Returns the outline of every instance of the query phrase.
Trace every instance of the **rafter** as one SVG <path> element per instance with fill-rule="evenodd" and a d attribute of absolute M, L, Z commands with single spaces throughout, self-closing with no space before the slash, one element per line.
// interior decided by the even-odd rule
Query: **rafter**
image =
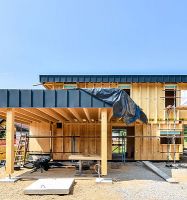
<path fill-rule="evenodd" d="M 19 115 L 17 113 L 17 116 L 14 108 L 15 118 L 15 119 L 19 119 L 26 122 L 31 123 L 33 121 L 35 121 L 27 116 Z M 6 116 L 6 112 L 7 113 L 4 109 L 3 112 L 1 109 L 0 113 L 5 116 Z"/>
<path fill-rule="evenodd" d="M 53 122 L 57 122 L 59 121 L 54 118 L 41 111 L 34 108 L 30 108 L 28 109 L 27 110 L 27 111 L 36 115 L 40 117 L 41 115 L 41 117 L 47 119 L 50 123 L 50 121 Z"/>
<path fill-rule="evenodd" d="M 88 121 L 91 122 L 91 119 L 89 111 L 87 108 L 83 108 L 83 110 L 86 116 Z"/>
<path fill-rule="evenodd" d="M 15 116 L 15 122 L 25 124 L 30 124 L 31 122 L 31 121 L 23 119 L 19 117 Z M 0 117 L 6 120 L 6 114 L 0 112 Z"/>
<path fill-rule="evenodd" d="M 64 109 L 60 108 L 52 108 L 52 110 L 53 110 L 59 114 L 63 116 L 62 117 L 68 120 L 69 121 L 73 121 L 73 120 L 67 113 Z"/>
<path fill-rule="evenodd" d="M 113 109 L 111 109 L 111 111 L 109 113 L 108 117 L 108 121 L 109 123 L 113 115 Z"/>
<path fill-rule="evenodd" d="M 68 109 L 75 117 L 79 122 L 83 122 L 83 121 L 80 115 L 79 114 L 76 110 L 77 109 L 72 108 L 68 108 Z"/>
<path fill-rule="evenodd" d="M 98 122 L 101 118 L 101 108 L 98 108 Z"/>
<path fill-rule="evenodd" d="M 28 115 L 22 114 L 16 111 L 15 112 L 15 116 L 21 117 L 27 120 L 28 119 L 30 121 L 40 122 L 42 121 L 38 120 L 37 119 L 32 117 Z"/>
<path fill-rule="evenodd" d="M 41 116 L 36 115 L 28 111 L 27 110 L 27 109 L 20 108 L 16 108 L 15 111 L 16 112 L 24 115 L 29 116 L 40 121 L 43 121 L 48 123 L 50 121 L 46 119 Z"/>
<path fill-rule="evenodd" d="M 65 121 L 63 117 L 61 117 L 63 116 L 53 110 L 49 108 L 40 108 L 37 110 L 39 110 L 49 115 L 59 121 L 65 122 L 63 121 Z"/>

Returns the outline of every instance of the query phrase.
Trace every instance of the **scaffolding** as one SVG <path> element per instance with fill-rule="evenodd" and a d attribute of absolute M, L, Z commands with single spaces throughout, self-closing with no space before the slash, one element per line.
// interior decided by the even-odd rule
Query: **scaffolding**
<path fill-rule="evenodd" d="M 176 139 L 179 138 L 180 138 L 181 140 L 182 136 L 181 133 L 185 133 L 184 132 L 183 128 L 181 129 L 176 129 L 176 124 L 178 120 L 177 119 L 177 111 L 182 109 L 180 108 L 182 107 L 177 106 L 177 99 L 181 99 L 181 98 L 180 94 L 178 97 L 177 92 L 181 92 L 181 90 L 176 89 L 176 87 L 172 88 L 174 89 L 166 89 L 162 91 L 173 91 L 174 93 L 174 95 L 172 96 L 165 96 L 160 98 L 163 98 L 166 103 L 167 98 L 168 99 L 173 99 L 173 105 L 167 105 L 166 109 L 165 107 L 166 114 L 166 118 L 167 130 L 166 128 L 167 136 L 167 164 L 165 165 L 173 167 L 177 167 L 176 162 Z M 172 144 L 174 145 L 174 149 L 173 164 L 170 164 L 170 157 L 172 152 L 170 150 L 170 144 Z M 172 119 L 173 124 L 173 128 L 171 128 L 171 120 L 170 116 L 173 112 L 173 121 Z M 180 134 L 180 136 L 177 136 L 176 133 L 177 130 L 179 130 Z M 184 138 L 186 137 L 184 136 L 182 137 Z M 171 135 L 172 132 L 172 137 Z M 165 105 L 166 107 L 166 104 Z"/>

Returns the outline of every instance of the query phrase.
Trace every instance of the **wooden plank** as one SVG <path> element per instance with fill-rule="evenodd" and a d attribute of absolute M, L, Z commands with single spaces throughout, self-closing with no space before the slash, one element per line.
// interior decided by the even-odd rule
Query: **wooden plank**
<path fill-rule="evenodd" d="M 108 116 L 108 121 L 109 123 L 113 115 L 113 110 L 112 108 Z"/>
<path fill-rule="evenodd" d="M 29 150 L 32 151 L 49 152 L 50 150 L 50 138 L 30 138 L 29 143 Z M 50 128 L 50 123 L 43 122 L 39 123 L 35 122 L 32 122 L 30 125 L 30 136 L 41 136 L 46 135 L 44 136 L 49 136 L 51 135 Z"/>
<path fill-rule="evenodd" d="M 87 108 L 83 108 L 83 110 L 86 116 L 88 121 L 91 122 L 91 119 L 89 111 Z"/>
<path fill-rule="evenodd" d="M 101 174 L 103 175 L 107 175 L 107 109 L 102 109 L 101 112 Z"/>
<path fill-rule="evenodd" d="M 101 156 L 92 154 L 88 156 L 87 155 L 79 154 L 77 155 L 71 155 L 67 158 L 70 160 L 101 160 Z"/>
<path fill-rule="evenodd" d="M 63 116 L 53 110 L 49 108 L 40 108 L 37 110 L 39 110 L 47 114 L 52 117 L 61 122 L 64 122 L 65 121 L 63 117 L 61 117 Z"/>
<path fill-rule="evenodd" d="M 7 109 L 6 124 L 6 174 L 10 176 L 11 176 L 11 175 L 14 171 L 14 118 L 15 116 L 14 109 Z"/>
<path fill-rule="evenodd" d="M 142 86 L 143 85 L 139 84 L 139 88 L 138 92 L 139 90 L 138 94 L 139 92 L 138 104 L 141 108 L 142 106 Z"/>
<path fill-rule="evenodd" d="M 108 125 L 107 132 L 107 158 L 108 160 L 112 160 L 112 127 L 109 123 Z"/>
<path fill-rule="evenodd" d="M 79 122 L 83 122 L 83 121 L 80 115 L 76 110 L 75 108 L 68 108 L 68 110 L 72 113 L 73 117 L 74 115 L 75 117 Z"/>
<path fill-rule="evenodd" d="M 101 108 L 98 108 L 98 121 L 102 120 L 101 119 Z"/>
<path fill-rule="evenodd" d="M 155 117 L 154 118 L 154 122 L 157 123 L 158 115 L 158 89 L 157 84 L 155 84 L 155 88 L 154 99 L 155 101 L 154 102 L 155 108 L 154 106 L 154 111 Z"/>
<path fill-rule="evenodd" d="M 22 117 L 24 119 L 25 118 L 27 120 L 32 121 L 41 122 L 41 120 L 38 120 L 38 119 L 27 114 L 22 113 L 17 110 L 19 109 L 15 109 L 15 116 Z"/>
<path fill-rule="evenodd" d="M 96 137 L 97 135 L 96 141 L 97 145 L 97 149 L 96 153 L 100 155 L 101 155 L 101 125 L 102 124 L 98 123 L 96 125 Z"/>
<path fill-rule="evenodd" d="M 26 116 L 29 116 L 33 118 L 38 120 L 39 121 L 49 122 L 49 120 L 47 120 L 41 116 L 39 116 L 27 111 L 26 109 L 20 108 L 15 108 L 15 112 L 22 114 Z"/>
<path fill-rule="evenodd" d="M 140 137 L 136 137 L 135 140 L 135 160 L 141 160 L 142 152 L 141 154 L 142 146 L 142 139 Z M 140 125 L 136 124 L 135 127 L 135 136 L 142 136 L 143 134 L 143 125 Z"/>
<path fill-rule="evenodd" d="M 73 121 L 73 120 L 70 115 L 68 115 L 66 111 L 64 109 L 60 108 L 52 108 L 52 109 L 61 115 L 66 119 L 69 121 Z"/>
<path fill-rule="evenodd" d="M 148 144 L 147 144 L 148 142 L 148 138 L 144 137 L 142 138 L 141 139 L 142 143 L 141 144 L 142 148 L 141 149 L 141 159 L 144 160 L 148 160 L 148 155 L 147 157 L 148 151 Z M 143 125 L 143 136 L 147 136 L 148 134 L 148 125 L 144 124 Z"/>
<path fill-rule="evenodd" d="M 146 110 L 146 114 L 148 118 L 149 121 L 150 115 L 150 105 L 151 101 L 150 92 L 150 87 L 148 82 L 146 85 L 146 103 L 147 105 Z"/>
<path fill-rule="evenodd" d="M 40 117 L 44 118 L 50 122 L 57 122 L 59 121 L 54 118 L 39 110 L 35 108 L 28 108 L 25 110 Z"/>
<path fill-rule="evenodd" d="M 146 166 L 158 175 L 165 180 L 170 183 L 179 183 L 173 178 L 172 178 L 165 173 L 159 169 L 154 165 L 150 162 L 148 161 L 142 161 Z"/>
<path fill-rule="evenodd" d="M 21 118 L 15 116 L 14 118 L 15 122 L 24 124 L 28 124 L 27 125 L 31 123 L 31 121 L 25 120 L 24 120 Z M 1 118 L 6 120 L 6 114 L 4 113 L 0 113 L 0 116 Z"/>

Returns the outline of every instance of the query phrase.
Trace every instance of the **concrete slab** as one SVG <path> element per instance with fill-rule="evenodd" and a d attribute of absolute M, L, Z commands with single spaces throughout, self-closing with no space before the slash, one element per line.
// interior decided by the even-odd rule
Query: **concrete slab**
<path fill-rule="evenodd" d="M 74 183 L 74 178 L 51 178 L 47 179 L 40 179 L 35 182 L 29 186 L 24 190 L 24 194 L 33 194 L 37 195 L 52 194 L 69 194 Z"/>
<path fill-rule="evenodd" d="M 96 178 L 96 183 L 113 183 L 113 182 L 111 178 Z"/>
<path fill-rule="evenodd" d="M 19 180 L 21 178 L 18 178 L 14 177 L 16 178 L 11 177 L 13 178 L 7 177 L 6 178 L 2 178 L 1 177 L 0 182 L 13 183 Z"/>

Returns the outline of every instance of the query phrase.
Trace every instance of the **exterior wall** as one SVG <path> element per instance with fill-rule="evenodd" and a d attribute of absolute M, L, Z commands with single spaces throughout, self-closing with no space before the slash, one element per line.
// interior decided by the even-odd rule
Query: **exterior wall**
<path fill-rule="evenodd" d="M 68 160 L 69 155 L 73 154 L 73 152 L 87 155 L 91 155 L 95 154 L 100 155 L 101 153 L 101 123 L 66 123 L 62 125 L 62 128 L 57 128 L 55 124 L 51 130 L 50 128 L 50 124 L 46 123 L 39 123 L 35 122 L 30 125 L 30 136 L 50 136 L 52 130 L 53 136 L 64 136 L 61 138 L 52 138 L 52 142 L 53 160 Z M 50 138 L 31 138 L 29 142 L 29 150 L 38 153 L 36 152 L 46 153 L 50 153 Z M 111 127 L 112 126 L 108 125 L 108 159 L 111 160 L 112 158 L 112 148 Z M 74 142 L 72 136 L 75 136 L 75 147 L 73 144 Z M 73 147 L 74 146 L 74 150 Z"/>
<path fill-rule="evenodd" d="M 57 128 L 54 126 L 52 131 L 53 136 L 64 136 L 61 138 L 56 138 L 52 139 L 53 160 L 68 160 L 68 156 L 74 153 L 76 153 L 88 155 L 101 154 L 101 123 L 66 123 L 62 125 L 62 128 Z M 135 123 L 135 136 L 140 136 L 135 138 L 135 147 L 134 151 L 131 147 L 131 140 L 127 145 L 128 154 L 134 152 L 134 160 L 167 160 L 167 144 L 160 144 L 160 138 L 155 136 L 160 136 L 159 129 L 165 129 L 167 125 L 161 124 L 152 124 L 144 125 Z M 50 152 L 50 139 L 40 138 L 31 138 L 29 144 L 29 150 L 36 152 Z M 30 135 L 37 136 L 50 136 L 50 124 L 44 123 L 32 123 L 30 127 Z M 108 160 L 112 160 L 112 128 L 120 124 L 114 124 L 108 124 Z M 176 160 L 180 160 L 180 155 L 183 151 L 183 144 L 176 144 Z M 174 160 L 174 144 L 169 144 L 170 152 L 170 160 Z M 182 124 L 178 124 L 176 128 L 182 128 Z M 154 136 L 153 138 L 147 137 L 145 136 Z M 133 133 L 130 133 L 130 136 L 133 136 Z M 73 140 L 73 136 L 75 136 Z M 120 125 L 123 126 L 123 124 Z"/>
<path fill-rule="evenodd" d="M 146 125 L 135 123 L 135 136 L 141 136 L 139 137 L 135 137 L 135 145 L 134 154 L 135 160 L 167 160 L 167 152 L 168 144 L 161 144 L 159 136 L 160 136 L 160 130 L 169 128 L 166 126 L 165 102 L 164 98 L 165 92 L 164 93 L 165 83 L 133 83 L 130 85 L 131 89 L 131 97 L 143 110 L 147 116 L 149 121 L 150 122 Z M 53 152 L 54 150 L 53 158 L 56 160 L 67 160 L 72 151 L 72 145 L 73 141 L 71 136 L 76 136 L 76 144 L 73 151 L 85 154 L 100 154 L 100 136 L 101 130 L 100 123 L 68 123 L 63 125 L 63 129 L 58 129 L 54 126 L 53 135 L 56 136 L 64 136 L 64 138 L 59 138 L 53 139 Z M 49 151 L 50 145 L 49 139 L 31 139 L 32 143 L 30 145 L 32 151 L 38 150 Z M 32 123 L 31 126 L 31 134 L 35 135 L 50 134 L 50 126 L 47 124 Z M 118 87 L 118 83 L 79 83 L 77 87 L 86 87 L 90 88 L 97 87 L 101 87 L 105 88 L 110 87 Z M 187 124 L 187 111 L 177 111 L 177 116 L 176 129 L 180 129 L 182 132 L 183 124 Z M 112 160 L 112 140 L 111 136 L 112 128 L 111 124 L 108 124 L 108 159 Z M 175 144 L 176 152 L 176 160 L 180 160 L 180 155 L 183 151 L 183 139 L 181 139 L 181 144 Z M 187 83 L 181 83 L 176 85 L 178 90 L 187 90 Z M 169 159 L 174 159 L 174 144 L 170 144 L 169 146 L 171 153 Z M 63 83 L 58 83 L 60 84 L 53 85 L 53 89 L 63 89 Z M 170 115 L 170 127 L 173 127 L 173 114 Z M 181 100 L 177 97 L 177 106 Z M 180 97 L 180 91 L 178 91 L 176 95 Z M 155 136 L 151 138 L 145 136 Z M 131 149 L 129 145 L 127 149 Z M 184 120 L 181 122 L 178 120 Z M 58 153 L 63 152 L 65 153 Z"/>
<path fill-rule="evenodd" d="M 56 160 L 67 160 L 69 155 L 73 154 L 74 152 L 76 153 L 88 155 L 93 155 L 95 154 L 100 155 L 101 153 L 101 124 L 99 123 L 64 123 L 61 129 L 55 127 L 54 136 L 65 136 L 62 138 L 57 138 L 53 140 L 53 151 L 58 153 L 53 153 L 53 159 Z M 111 160 L 112 158 L 112 148 L 111 127 L 112 126 L 108 125 L 108 159 Z M 74 140 L 72 136 L 76 136 L 74 138 Z M 60 152 L 64 152 L 65 153 L 60 153 Z"/>
<path fill-rule="evenodd" d="M 151 138 L 145 136 L 160 136 L 160 129 L 167 129 L 166 125 L 162 124 L 150 124 L 146 125 L 136 125 L 135 128 L 135 135 L 138 136 L 144 136 L 142 137 L 136 137 L 135 140 L 135 160 L 167 160 L 167 155 L 168 145 L 166 144 L 161 144 L 160 141 L 161 140 L 159 137 L 155 137 Z M 176 161 L 180 159 L 180 154 L 184 153 L 183 152 L 183 144 L 169 144 L 169 151 L 172 153 L 169 153 L 169 159 L 172 160 L 174 159 L 174 148 L 176 148 L 175 153 L 176 151 L 175 157 Z M 180 123 L 176 128 L 182 128 Z"/>
<path fill-rule="evenodd" d="M 48 138 L 30 138 L 29 141 L 29 151 L 38 152 L 50 152 L 50 139 Z M 48 123 L 42 122 L 40 123 L 36 122 L 32 122 L 30 125 L 30 136 L 50 136 L 50 124 Z"/>
<path fill-rule="evenodd" d="M 49 89 L 62 89 L 74 87 L 81 88 L 123 88 L 120 86 L 125 85 L 123 86 L 127 85 L 130 87 L 131 91 L 131 97 L 143 110 L 147 116 L 149 120 L 150 123 L 159 123 L 164 121 L 166 117 L 165 112 L 165 99 L 164 101 L 165 92 L 164 94 L 165 84 L 163 83 L 132 83 L 127 84 L 119 83 L 121 84 L 115 83 L 67 83 L 69 84 L 63 83 L 54 83 L 50 82 L 52 83 L 45 83 L 44 86 L 45 87 Z M 186 111 L 177 111 L 177 120 L 181 119 L 186 120 L 186 124 L 187 122 L 187 116 Z M 180 90 L 187 90 L 187 83 L 178 83 L 177 85 L 177 89 Z M 178 97 L 177 99 L 177 105 L 179 105 L 179 103 L 180 99 Z M 180 91 L 178 91 L 176 95 L 180 97 Z M 173 119 L 173 115 L 171 113 L 171 119 Z"/>

